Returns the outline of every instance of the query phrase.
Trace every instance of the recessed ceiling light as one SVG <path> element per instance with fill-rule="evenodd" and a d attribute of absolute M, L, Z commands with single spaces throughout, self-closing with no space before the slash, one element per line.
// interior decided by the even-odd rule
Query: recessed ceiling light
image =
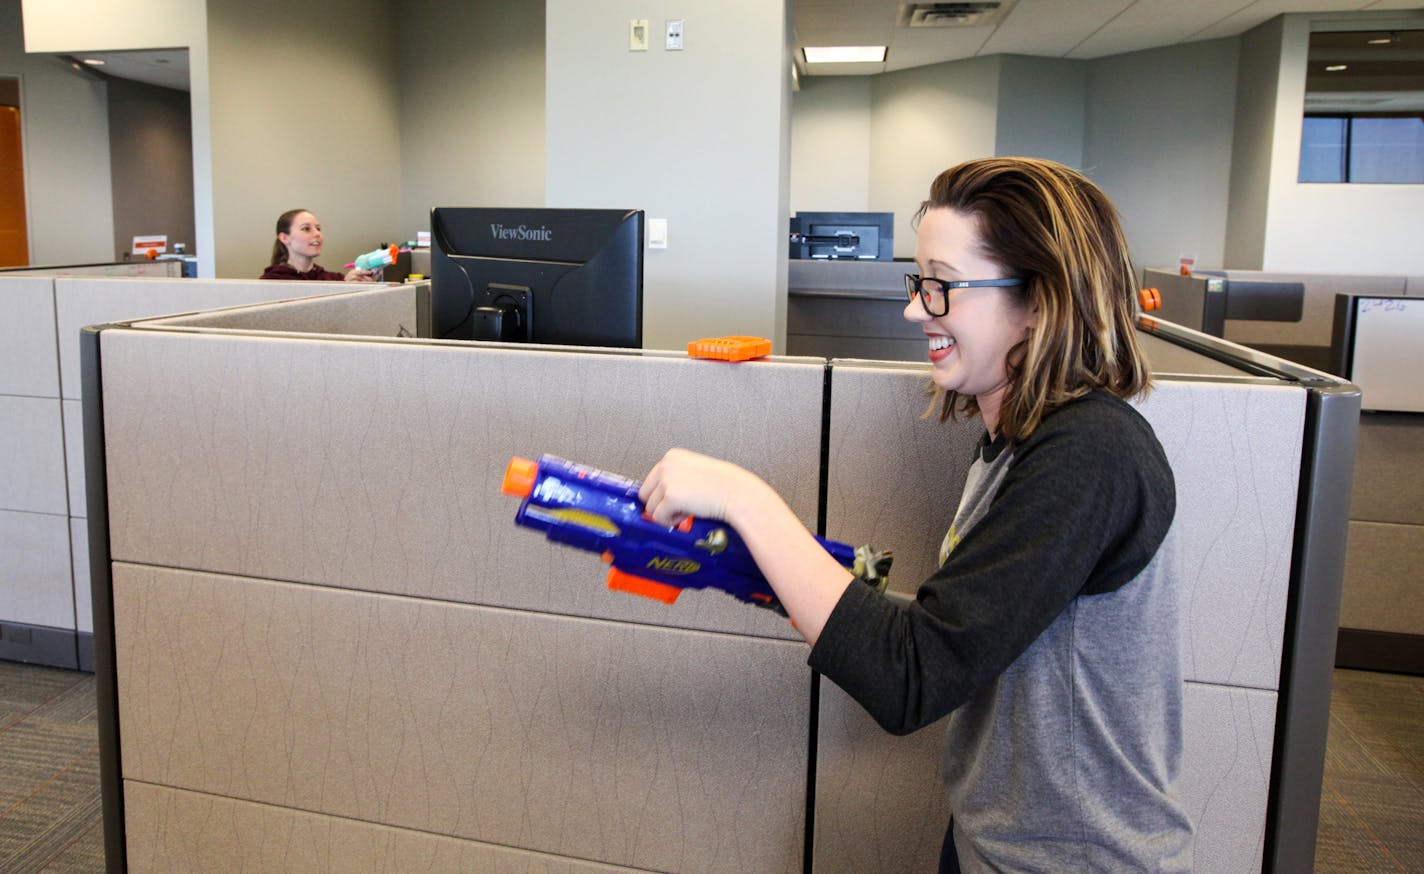
<path fill-rule="evenodd" d="M 94 58 L 87 58 L 82 61 L 87 65 L 92 66 L 103 66 L 107 62 L 102 59 Z"/>
<path fill-rule="evenodd" d="M 1324 69 L 1328 72 L 1339 72 L 1348 69 L 1348 65 L 1342 64 L 1337 64 L 1333 65 L 1327 65 Z"/>
<path fill-rule="evenodd" d="M 829 47 L 803 47 L 803 54 L 807 64 L 826 63 L 879 63 L 884 61 L 886 53 L 886 46 L 831 46 Z"/>

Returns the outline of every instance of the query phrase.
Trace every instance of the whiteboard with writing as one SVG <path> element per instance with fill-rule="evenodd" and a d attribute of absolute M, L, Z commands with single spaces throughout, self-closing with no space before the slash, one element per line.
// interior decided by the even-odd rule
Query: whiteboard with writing
<path fill-rule="evenodd" d="M 1424 298 L 1356 298 L 1355 331 L 1350 380 L 1362 390 L 1362 409 L 1381 411 L 1424 412 Z"/>

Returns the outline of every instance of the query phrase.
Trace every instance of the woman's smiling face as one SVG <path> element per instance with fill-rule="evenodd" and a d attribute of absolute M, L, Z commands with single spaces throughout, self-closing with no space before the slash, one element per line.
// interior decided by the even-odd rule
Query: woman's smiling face
<path fill-rule="evenodd" d="M 975 397 L 991 433 L 996 431 L 998 407 L 1009 385 L 1007 361 L 1010 350 L 1024 339 L 1037 314 L 1020 304 L 1013 288 L 977 287 L 948 290 L 948 310 L 943 316 L 932 317 L 918 298 L 906 304 L 905 318 L 920 325 L 928 340 L 928 357 L 933 366 L 932 379 L 941 389 Z M 1012 273 L 989 256 L 982 241 L 978 217 L 949 208 L 931 208 L 924 213 L 917 232 L 916 260 L 921 277 L 957 281 L 1010 278 Z"/>

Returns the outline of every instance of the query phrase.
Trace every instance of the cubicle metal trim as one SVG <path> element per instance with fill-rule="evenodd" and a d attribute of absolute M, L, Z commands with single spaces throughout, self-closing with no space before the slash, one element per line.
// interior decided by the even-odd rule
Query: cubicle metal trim
<path fill-rule="evenodd" d="M 1343 581 L 1347 532 L 1361 399 L 1358 387 L 1336 380 L 1330 386 L 1313 385 L 1307 395 L 1306 420 L 1283 645 L 1262 867 L 1264 871 L 1296 872 L 1313 870 Z"/>
<path fill-rule="evenodd" d="M 1173 323 L 1145 315 L 1138 315 L 1138 329 L 1209 358 L 1242 370 L 1253 375 L 1300 384 L 1306 387 L 1333 387 L 1344 383 L 1338 377 L 1244 346 Z"/>
<path fill-rule="evenodd" d="M 111 325 L 89 326 L 81 329 L 80 344 L 84 462 L 86 473 L 86 498 L 93 626 L 94 670 L 96 685 L 101 794 L 106 870 L 112 874 L 122 874 L 127 867 L 119 717 L 118 685 L 115 643 L 103 407 L 100 333 Z"/>

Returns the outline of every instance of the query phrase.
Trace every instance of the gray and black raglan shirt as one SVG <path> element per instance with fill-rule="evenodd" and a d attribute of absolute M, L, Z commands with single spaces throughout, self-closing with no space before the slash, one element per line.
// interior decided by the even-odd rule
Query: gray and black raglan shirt
<path fill-rule="evenodd" d="M 949 716 L 943 771 L 963 871 L 1190 871 L 1191 825 L 1174 794 L 1181 753 L 1182 691 L 1173 541 L 1165 539 L 1175 511 L 1174 478 L 1150 425 L 1126 402 L 1100 390 L 1056 409 L 1022 444 L 982 441 L 945 544 L 942 565 L 906 607 L 861 586 L 848 587 L 811 652 L 810 664 L 850 694 L 890 733 L 906 733 Z"/>

